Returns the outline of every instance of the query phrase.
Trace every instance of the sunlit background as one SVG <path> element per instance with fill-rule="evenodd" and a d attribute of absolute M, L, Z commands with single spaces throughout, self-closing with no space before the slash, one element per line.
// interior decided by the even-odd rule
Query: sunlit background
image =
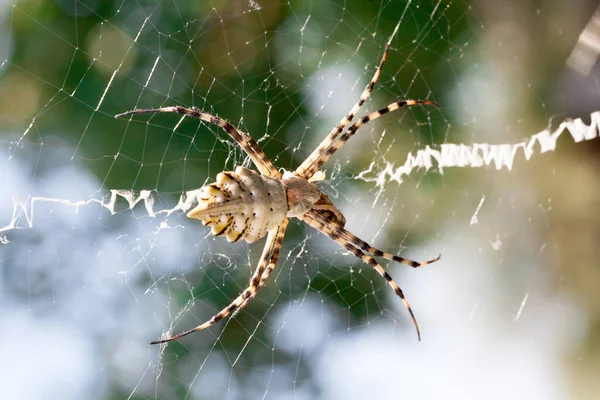
<path fill-rule="evenodd" d="M 537 145 L 528 160 L 521 150 L 499 170 L 495 164 L 421 168 L 400 174 L 409 155 L 450 144 L 515 145 L 574 117 L 589 125 L 592 112 L 600 111 L 600 16 L 597 1 L 408 1 L 240 0 L 186 1 L 20 0 L 0 5 L 0 398 L 5 399 L 313 399 L 600 399 L 600 188 L 597 132 L 578 144 L 564 131 L 550 152 Z M 424 340 L 419 343 L 405 307 L 376 272 L 324 236 L 295 220 L 290 224 L 277 268 L 263 290 L 233 319 L 165 346 L 150 346 L 148 342 L 201 324 L 225 306 L 245 288 L 264 244 L 230 244 L 175 209 L 181 195 L 214 180 L 217 172 L 252 163 L 219 128 L 175 115 L 142 115 L 115 120 L 114 115 L 131 109 L 182 104 L 201 108 L 225 119 L 251 135 L 279 168 L 293 170 L 353 105 L 375 71 L 389 36 L 399 22 L 383 73 L 359 116 L 402 98 L 434 100 L 440 108 L 418 106 L 397 111 L 363 127 L 324 168 L 328 179 L 320 185 L 347 217 L 347 229 L 384 250 L 422 261 L 442 253 L 442 261 L 417 270 L 387 262 L 382 263 L 403 289 L 416 314 Z"/>

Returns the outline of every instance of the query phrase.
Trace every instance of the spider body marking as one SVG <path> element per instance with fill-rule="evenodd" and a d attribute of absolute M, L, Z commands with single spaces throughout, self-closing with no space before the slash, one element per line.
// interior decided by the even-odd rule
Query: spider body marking
<path fill-rule="evenodd" d="M 237 314 L 260 291 L 276 266 L 285 232 L 291 217 L 296 217 L 333 240 L 376 271 L 402 300 L 410 315 L 420 341 L 420 330 L 415 316 L 400 287 L 373 257 L 379 257 L 416 268 L 438 261 L 441 256 L 423 262 L 419 262 L 377 249 L 345 229 L 345 217 L 333 204 L 327 195 L 319 190 L 315 183 L 325 178 L 321 168 L 362 126 L 386 114 L 406 106 L 425 105 L 438 106 L 434 101 L 425 100 L 400 99 L 379 110 L 364 116 L 348 127 L 373 90 L 385 63 L 391 42 L 399 28 L 399 21 L 385 46 L 384 53 L 372 78 L 363 91 L 359 99 L 349 112 L 330 132 L 321 143 L 294 172 L 279 172 L 252 137 L 221 118 L 194 107 L 173 106 L 151 109 L 138 109 L 119 114 L 115 118 L 144 113 L 174 113 L 195 118 L 221 128 L 234 140 L 250 158 L 260 173 L 238 166 L 234 172 L 228 171 L 218 174 L 217 181 L 201 188 L 187 217 L 201 220 L 203 224 L 210 226 L 213 234 L 224 235 L 230 243 L 243 239 L 250 243 L 266 235 L 267 239 L 259 262 L 246 289 L 228 305 L 207 321 L 189 330 L 155 341 L 150 344 L 164 343 L 179 339 L 191 333 L 205 329 L 225 318 Z"/>
<path fill-rule="evenodd" d="M 197 198 L 197 205 L 187 213 L 187 217 L 200 220 L 205 225 L 211 227 L 212 234 L 218 236 L 224 235 L 229 242 L 236 242 L 243 239 L 251 243 L 267 235 L 269 231 L 281 224 L 286 217 L 294 217 L 305 214 L 320 198 L 320 192 L 316 185 L 289 172 L 285 172 L 281 180 L 262 175 L 239 165 L 234 172 L 228 171 L 219 173 L 215 182 L 202 187 Z"/>

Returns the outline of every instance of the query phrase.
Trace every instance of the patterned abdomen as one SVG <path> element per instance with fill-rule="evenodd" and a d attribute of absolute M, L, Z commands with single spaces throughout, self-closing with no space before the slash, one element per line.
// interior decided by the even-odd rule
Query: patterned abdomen
<path fill-rule="evenodd" d="M 212 235 L 225 235 L 229 242 L 234 242 L 243 239 L 251 243 L 264 236 L 285 219 L 287 211 L 287 201 L 285 187 L 281 181 L 261 175 L 244 167 L 237 167 L 235 172 L 222 172 L 217 175 L 217 181 L 201 188 L 197 206 L 188 213 L 187 217 L 201 220 L 204 225 L 211 226 Z"/>

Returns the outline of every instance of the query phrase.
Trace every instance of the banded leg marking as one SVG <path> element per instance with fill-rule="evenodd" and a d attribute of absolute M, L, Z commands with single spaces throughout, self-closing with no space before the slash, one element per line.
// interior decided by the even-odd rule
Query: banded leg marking
<path fill-rule="evenodd" d="M 399 100 L 383 108 L 365 116 L 364 116 L 353 124 L 342 134 L 336 137 L 336 139 L 332 142 L 328 148 L 322 150 L 321 154 L 316 158 L 310 168 L 310 171 L 318 171 L 331 157 L 337 151 L 354 135 L 359 128 L 372 121 L 386 114 L 394 111 L 404 106 L 413 106 L 418 104 L 438 106 L 435 102 L 428 100 L 412 100 Z"/>
<path fill-rule="evenodd" d="M 130 115 L 148 113 L 174 113 L 182 115 L 190 116 L 220 127 L 232 137 L 252 160 L 260 172 L 264 175 L 281 179 L 281 175 L 256 142 L 246 133 L 233 127 L 230 123 L 223 119 L 203 111 L 195 107 L 188 108 L 181 106 L 172 106 L 153 109 L 139 109 L 130 111 L 115 115 L 115 119 Z"/>
<path fill-rule="evenodd" d="M 441 254 L 436 257 L 435 258 L 420 262 L 407 258 L 402 257 L 391 253 L 385 252 L 372 246 L 368 243 L 345 229 L 346 228 L 338 227 L 334 230 L 342 236 L 347 241 L 364 252 L 374 257 L 381 257 L 388 260 L 404 264 L 414 268 L 416 268 L 436 262 L 441 258 Z M 314 217 L 316 212 L 312 210 L 309 214 Z M 324 216 L 319 214 L 320 219 L 326 219 Z"/>
<path fill-rule="evenodd" d="M 277 245 L 277 240 L 281 228 L 287 226 L 288 218 L 281 225 L 273 229 L 269 232 L 261 258 L 257 267 L 250 280 L 249 286 L 235 299 L 226 307 L 216 314 L 210 319 L 194 328 L 183 332 L 165 339 L 150 342 L 150 344 L 160 344 L 179 339 L 192 333 L 198 331 L 211 327 L 234 312 L 247 304 L 247 300 L 251 299 L 258 291 L 260 280 L 264 273 L 267 265 L 267 261 L 274 262 L 272 255 Z M 283 232 L 280 237 L 283 238 Z M 278 249 L 277 254 L 280 253 Z"/>
<path fill-rule="evenodd" d="M 320 156 L 335 140 L 343 130 L 352 120 L 368 98 L 380 76 L 383 67 L 386 61 L 388 52 L 392 41 L 396 34 L 400 25 L 400 20 L 389 37 L 379 64 L 372 78 L 363 91 L 359 99 L 344 118 L 332 130 L 328 135 L 300 166 L 296 169 L 296 173 L 308 179 L 312 177 L 319 169 L 313 165 Z"/>
<path fill-rule="evenodd" d="M 332 239 L 365 263 L 369 265 L 374 269 L 385 279 L 388 284 L 394 291 L 404 304 L 410 315 L 416 330 L 419 342 L 421 339 L 420 331 L 418 323 L 410 305 L 404 295 L 400 287 L 378 262 L 371 256 L 366 254 L 360 249 L 353 245 L 339 234 L 336 229 L 332 228 L 317 215 L 316 218 L 308 214 L 305 214 L 299 218 L 314 228 Z"/>
<path fill-rule="evenodd" d="M 265 269 L 259 281 L 254 294 L 253 297 L 261 290 L 265 283 L 268 279 L 270 275 L 275 268 L 281 249 L 284 236 L 289 220 L 289 218 L 286 218 L 281 225 L 279 232 L 277 236 L 276 240 L 271 257 L 268 264 Z M 230 318 L 233 318 L 240 311 L 241 311 L 252 298 L 247 298 L 233 313 Z"/>

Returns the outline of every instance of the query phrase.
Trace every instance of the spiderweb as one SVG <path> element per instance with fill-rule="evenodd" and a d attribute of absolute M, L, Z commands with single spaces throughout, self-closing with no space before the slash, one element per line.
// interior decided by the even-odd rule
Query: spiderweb
<path fill-rule="evenodd" d="M 599 189 L 596 175 L 600 110 L 598 74 L 598 16 L 595 2 L 351 1 L 97 1 L 10 1 L 1 4 L 0 161 L 3 182 L 0 186 L 0 327 L 0 392 L 3 398 L 424 398 L 593 398 L 598 389 L 598 275 Z M 397 111 L 363 127 L 325 167 L 328 179 L 319 185 L 347 217 L 347 229 L 382 249 L 421 261 L 442 253 L 442 261 L 418 270 L 383 263 L 403 289 L 418 318 L 424 340 L 419 344 L 403 304 L 372 269 L 312 229 L 292 220 L 276 270 L 262 291 L 235 318 L 166 346 L 149 346 L 148 342 L 204 322 L 244 290 L 264 244 L 229 244 L 183 214 L 189 192 L 213 181 L 218 172 L 252 164 L 220 128 L 176 115 L 143 115 L 116 121 L 112 116 L 131 109 L 176 105 L 195 106 L 219 116 L 252 135 L 277 167 L 293 171 L 348 111 L 375 71 L 388 36 L 399 25 L 380 80 L 359 116 L 402 98 L 435 100 L 441 108 L 413 107 Z"/>

